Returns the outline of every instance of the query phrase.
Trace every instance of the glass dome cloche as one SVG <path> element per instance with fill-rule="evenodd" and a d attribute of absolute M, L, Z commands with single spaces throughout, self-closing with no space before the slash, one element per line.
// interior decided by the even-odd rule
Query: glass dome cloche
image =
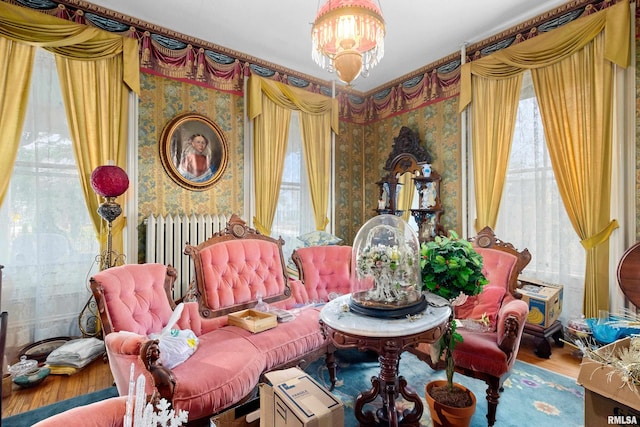
<path fill-rule="evenodd" d="M 373 217 L 364 224 L 358 232 L 354 240 L 352 254 L 352 288 L 361 290 L 352 293 L 349 305 L 352 312 L 375 317 L 398 318 L 422 312 L 426 306 L 426 301 L 421 291 L 420 251 L 418 236 L 411 226 L 397 215 L 384 214 Z"/>

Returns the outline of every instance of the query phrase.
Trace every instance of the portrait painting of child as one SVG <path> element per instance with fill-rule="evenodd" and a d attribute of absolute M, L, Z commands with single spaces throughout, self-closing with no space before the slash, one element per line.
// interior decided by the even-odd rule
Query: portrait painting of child
<path fill-rule="evenodd" d="M 188 139 L 185 144 L 182 152 L 178 170 L 185 178 L 195 182 L 201 182 L 209 180 L 216 172 L 216 165 L 212 164 L 211 148 L 208 139 L 202 134 L 193 134 Z"/>
<path fill-rule="evenodd" d="M 223 132 L 215 123 L 206 117 L 195 113 L 184 113 L 173 118 L 162 132 L 160 144 L 160 155 L 162 163 L 170 177 L 177 183 L 186 188 L 199 191 L 207 189 L 221 178 L 228 161 L 228 150 Z"/>

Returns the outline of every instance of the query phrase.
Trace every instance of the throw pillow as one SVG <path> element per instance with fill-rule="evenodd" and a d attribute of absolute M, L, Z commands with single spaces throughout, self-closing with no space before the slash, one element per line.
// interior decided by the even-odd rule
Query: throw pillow
<path fill-rule="evenodd" d="M 318 230 L 298 236 L 298 239 L 304 243 L 306 247 L 313 246 L 317 246 L 336 245 L 343 241 L 342 239 L 329 233 L 325 231 L 319 230 Z"/>
<path fill-rule="evenodd" d="M 489 322 L 488 329 L 492 331 L 496 331 L 497 316 L 507 289 L 500 286 L 485 286 L 481 293 L 467 298 L 467 300 L 464 304 L 455 307 L 455 315 L 458 319 L 481 320 L 483 316 L 487 315 Z"/>

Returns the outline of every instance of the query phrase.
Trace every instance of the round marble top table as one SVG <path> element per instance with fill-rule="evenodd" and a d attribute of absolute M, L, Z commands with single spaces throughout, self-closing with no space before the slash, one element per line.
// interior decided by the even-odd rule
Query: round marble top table
<path fill-rule="evenodd" d="M 451 314 L 451 310 L 446 300 L 430 294 L 426 295 L 428 304 L 422 312 L 404 318 L 394 319 L 370 317 L 349 311 L 350 294 L 336 298 L 325 305 L 320 314 L 320 323 L 323 331 L 337 348 L 357 348 L 362 351 L 369 350 L 375 351 L 379 355 L 380 367 L 380 374 L 371 379 L 372 388 L 358 395 L 354 409 L 355 415 L 361 426 L 387 425 L 392 426 L 418 426 L 424 408 L 420 396 L 406 388 L 407 382 L 398 372 L 400 354 L 407 349 L 423 342 L 430 343 L 437 341 L 444 332 Z M 400 413 L 395 408 L 395 400 L 400 393 L 407 401 L 414 403 L 414 408 Z M 377 396 L 381 396 L 383 405 L 374 415 L 371 411 L 363 411 L 364 404 L 374 401 Z M 327 365 L 330 370 L 335 370 L 335 363 L 332 359 Z"/>

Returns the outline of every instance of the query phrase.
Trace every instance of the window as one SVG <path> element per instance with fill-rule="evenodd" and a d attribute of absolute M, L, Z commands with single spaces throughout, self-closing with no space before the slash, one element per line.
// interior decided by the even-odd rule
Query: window
<path fill-rule="evenodd" d="M 512 243 L 519 249 L 528 248 L 532 255 L 532 260 L 522 274 L 523 277 L 528 277 L 564 286 L 562 318 L 565 321 L 574 317 L 579 317 L 582 312 L 585 266 L 585 252 L 570 222 L 563 205 L 554 175 L 546 145 L 540 114 L 530 74 L 526 73 L 524 78 L 509 165 L 496 228 L 496 235 Z"/>
<path fill-rule="evenodd" d="M 0 241 L 5 242 L 0 249 L 0 263 L 5 265 L 2 294 L 2 310 L 9 313 L 7 347 L 18 349 L 29 343 L 52 337 L 80 335 L 78 317 L 89 297 L 88 278 L 99 248 L 82 193 L 62 99 L 53 55 L 43 50 L 38 50 L 34 65 L 28 109 L 19 149 L 8 192 L 0 210 Z"/>
<path fill-rule="evenodd" d="M 288 262 L 294 249 L 302 245 L 296 237 L 315 230 L 315 223 L 303 151 L 303 147 L 298 112 L 292 111 L 287 148 L 282 180 L 278 202 L 272 228 L 272 238 L 282 237 L 285 242 L 283 249 L 285 260 Z"/>

